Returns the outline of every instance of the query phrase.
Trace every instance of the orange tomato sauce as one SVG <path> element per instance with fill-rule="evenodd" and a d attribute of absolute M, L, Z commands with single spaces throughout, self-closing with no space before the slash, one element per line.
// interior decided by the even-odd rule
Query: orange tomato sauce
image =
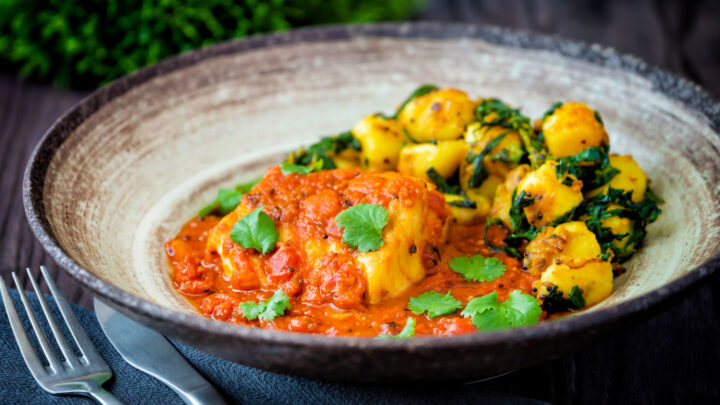
<path fill-rule="evenodd" d="M 416 315 L 407 309 L 409 298 L 431 290 L 443 293 L 450 291 L 453 297 L 464 305 L 473 298 L 497 291 L 499 301 L 505 300 L 514 289 L 529 294 L 536 277 L 524 271 L 519 261 L 504 254 L 491 252 L 483 240 L 484 224 L 462 225 L 451 221 L 445 243 L 432 249 L 434 258 L 426 269 L 427 277 L 413 284 L 398 296 L 385 298 L 377 304 L 362 303 L 341 308 L 331 302 L 314 303 L 291 296 L 290 307 L 284 314 L 271 321 L 245 319 L 239 309 L 239 304 L 248 301 L 264 301 L 272 296 L 276 288 L 238 289 L 236 283 L 225 278 L 220 255 L 206 249 L 208 236 L 222 218 L 211 215 L 203 218 L 195 218 L 186 224 L 175 238 L 167 242 L 165 248 L 172 270 L 171 276 L 176 289 L 205 316 L 214 319 L 242 325 L 333 336 L 359 336 L 372 337 L 382 334 L 398 334 L 411 316 L 416 320 L 415 336 L 432 335 L 443 336 L 477 332 L 469 318 L 461 317 L 460 312 L 431 319 L 426 314 Z M 471 256 L 476 254 L 496 257 L 504 262 L 507 270 L 500 278 L 490 282 L 479 282 L 468 280 L 450 268 L 447 261 L 458 256 Z M 255 200 L 268 181 L 292 181 L 279 175 L 279 169 L 271 169 L 261 184 L 243 197 L 243 202 L 249 205 L 263 205 Z M 506 235 L 500 227 L 491 227 L 488 237 L 493 245 L 500 245 Z M 273 253 L 281 252 L 284 248 L 278 245 L 279 249 L 264 256 L 270 270 Z M 297 176 L 297 189 L 302 189 L 301 176 Z M 284 264 L 293 257 L 281 257 Z M 337 213 L 328 212 L 326 216 L 330 218 Z M 268 195 L 277 196 L 274 188 Z M 291 218 L 290 222 L 299 222 L 299 218 Z M 343 237 L 342 233 L 328 237 Z"/>

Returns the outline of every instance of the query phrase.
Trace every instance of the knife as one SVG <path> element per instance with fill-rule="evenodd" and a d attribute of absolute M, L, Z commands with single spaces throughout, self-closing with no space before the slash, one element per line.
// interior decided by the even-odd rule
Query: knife
<path fill-rule="evenodd" d="M 206 381 L 169 342 L 164 336 L 130 319 L 116 311 L 95 297 L 94 304 L 96 316 L 104 332 L 113 346 L 130 365 L 156 378 L 168 386 L 181 397 L 186 404 L 198 405 L 203 404 L 226 404 L 223 399 L 213 386 Z"/>

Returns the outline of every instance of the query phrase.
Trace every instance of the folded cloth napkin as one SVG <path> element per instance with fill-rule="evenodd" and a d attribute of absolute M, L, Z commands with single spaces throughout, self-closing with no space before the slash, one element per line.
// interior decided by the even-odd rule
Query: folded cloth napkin
<path fill-rule="evenodd" d="M 212 384 L 219 390 L 229 403 L 293 404 L 302 403 L 370 403 L 374 404 L 393 403 L 440 403 L 531 404 L 541 402 L 489 390 L 481 384 L 433 383 L 393 385 L 387 384 L 351 384 L 320 381 L 268 372 L 220 359 L 185 345 L 173 342 L 182 355 Z M 180 398 L 170 389 L 158 381 L 127 364 L 115 350 L 102 331 L 92 311 L 74 306 L 74 310 L 90 338 L 113 371 L 113 378 L 103 386 L 127 404 L 160 404 L 181 403 Z M 93 403 L 87 398 L 75 396 L 53 396 L 45 392 L 33 379 L 21 356 L 3 308 L 0 320 L 0 403 Z M 16 290 L 10 290 L 15 306 L 23 318 L 27 331 L 30 326 Z M 36 313 L 41 314 L 39 302 L 34 294 L 27 293 L 30 302 Z M 57 319 L 61 319 L 52 297 L 46 297 Z M 49 337 L 47 325 L 41 320 Z"/>

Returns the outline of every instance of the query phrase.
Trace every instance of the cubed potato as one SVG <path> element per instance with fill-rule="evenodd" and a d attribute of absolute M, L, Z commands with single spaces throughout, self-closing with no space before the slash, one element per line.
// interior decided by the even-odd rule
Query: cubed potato
<path fill-rule="evenodd" d="M 572 221 L 553 227 L 546 227 L 527 245 L 523 265 L 531 274 L 540 275 L 553 263 L 562 263 L 574 267 L 579 267 L 591 260 L 598 259 L 601 255 L 601 248 L 594 233 L 589 230 L 583 221 Z"/>
<path fill-rule="evenodd" d="M 351 131 L 361 144 L 362 148 L 360 157 L 363 168 L 367 169 L 384 170 L 395 170 L 401 148 L 409 141 L 399 123 L 394 120 L 384 118 L 378 115 L 369 115 L 355 125 Z"/>
<path fill-rule="evenodd" d="M 634 230 L 635 224 L 631 219 L 616 215 L 601 220 L 600 224 L 604 227 L 609 228 L 613 235 L 620 238 L 611 241 L 615 252 L 615 261 L 622 262 L 626 260 L 634 253 L 636 248 L 635 243 L 630 240 L 630 236 Z M 624 208 L 616 204 L 609 204 L 606 211 L 625 210 Z"/>
<path fill-rule="evenodd" d="M 554 263 L 549 266 L 542 275 L 540 281 L 534 284 L 538 290 L 538 299 L 542 301 L 543 296 L 546 295 L 553 286 L 557 286 L 563 297 L 567 299 L 569 294 L 575 285 L 581 290 L 587 307 L 591 306 L 601 301 L 609 296 L 613 290 L 613 279 L 612 266 L 609 262 L 596 259 L 585 263 L 580 267 L 575 268 L 567 265 Z"/>
<path fill-rule="evenodd" d="M 608 144 L 609 140 L 607 132 L 593 110 L 583 103 L 575 102 L 568 102 L 557 108 L 549 117 L 545 118 L 542 127 L 542 133 L 549 152 L 556 157 L 570 156 L 590 147 Z"/>
<path fill-rule="evenodd" d="M 465 140 L 471 147 L 471 153 L 479 154 L 483 151 L 490 141 L 500 136 L 505 135 L 498 145 L 486 154 L 483 160 L 483 164 L 489 173 L 495 174 L 501 176 L 506 176 L 508 172 L 518 165 L 524 153 L 522 139 L 517 131 L 513 131 L 501 126 L 482 126 L 480 123 L 476 122 L 469 125 L 465 135 Z M 474 165 L 470 163 L 464 162 L 462 166 L 461 179 L 466 184 L 474 169 Z"/>
<path fill-rule="evenodd" d="M 609 160 L 611 166 L 620 171 L 613 177 L 609 183 L 604 186 L 590 192 L 588 196 L 593 196 L 602 192 L 606 192 L 609 187 L 628 191 L 632 190 L 632 200 L 637 203 L 643 200 L 647 187 L 648 177 L 640 167 L 631 155 L 610 155 Z"/>
<path fill-rule="evenodd" d="M 526 164 L 522 164 L 508 173 L 503 183 L 496 187 L 495 194 L 493 198 L 493 202 L 491 212 L 491 216 L 502 220 L 506 227 L 510 227 L 509 211 L 512 204 L 512 196 L 513 192 L 522 179 L 524 179 L 531 170 L 530 166 Z"/>
<path fill-rule="evenodd" d="M 398 113 L 398 121 L 409 133 L 412 138 L 419 142 L 426 142 L 434 140 L 454 140 L 462 137 L 467 125 L 475 119 L 474 113 L 477 103 L 469 98 L 465 92 L 455 89 L 441 89 L 413 99 Z"/>
<path fill-rule="evenodd" d="M 330 156 L 334 163 L 337 168 L 346 168 L 361 167 L 361 153 L 354 149 L 350 148 L 336 154 L 332 153 L 331 152 Z"/>
<path fill-rule="evenodd" d="M 401 150 L 397 166 L 397 171 L 403 174 L 425 179 L 428 180 L 427 172 L 430 167 L 434 168 L 443 178 L 448 178 L 454 174 L 463 159 L 464 160 L 468 150 L 468 146 L 461 140 L 454 141 L 440 141 L 436 143 L 412 144 L 405 145 Z"/>
<path fill-rule="evenodd" d="M 582 182 L 570 177 L 573 181 L 570 186 L 563 184 L 564 179 L 558 179 L 555 168 L 558 163 L 554 161 L 548 161 L 534 171 L 525 176 L 517 187 L 517 195 L 524 191 L 529 198 L 534 198 L 534 202 L 523 209 L 525 213 L 529 223 L 537 227 L 541 227 L 550 224 L 558 218 L 566 214 L 576 207 L 583 201 L 582 188 Z"/>

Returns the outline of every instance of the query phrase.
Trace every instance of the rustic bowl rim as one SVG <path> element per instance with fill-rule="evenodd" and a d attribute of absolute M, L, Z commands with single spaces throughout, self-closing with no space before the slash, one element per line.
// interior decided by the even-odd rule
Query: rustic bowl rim
<path fill-rule="evenodd" d="M 44 209 L 43 192 L 46 173 L 54 154 L 71 133 L 86 119 L 110 101 L 153 78 L 214 58 L 273 46 L 322 41 L 341 41 L 360 36 L 437 40 L 459 38 L 481 39 L 495 45 L 523 49 L 546 50 L 576 59 L 637 74 L 649 80 L 655 88 L 665 95 L 706 116 L 715 132 L 720 134 L 720 103 L 695 83 L 648 64 L 636 57 L 620 53 L 609 47 L 527 31 L 483 25 L 414 22 L 410 23 L 385 23 L 354 25 L 337 25 L 300 29 L 233 40 L 175 56 L 118 79 L 85 97 L 64 114 L 48 129 L 31 154 L 23 178 L 23 205 L 32 231 L 53 260 L 81 285 L 100 298 L 128 311 L 139 312 L 147 318 L 222 337 L 243 339 L 249 342 L 263 342 L 299 347 L 352 348 L 379 351 L 415 350 L 436 348 L 451 349 L 483 345 L 491 346 L 521 344 L 553 336 L 570 335 L 656 313 L 687 294 L 720 268 L 720 255 L 716 255 L 684 275 L 656 289 L 635 298 L 578 317 L 572 316 L 559 321 L 545 322 L 526 328 L 448 337 L 428 337 L 406 340 L 380 340 L 350 337 L 331 337 L 238 326 L 180 312 L 143 299 L 116 287 L 83 268 L 62 249 L 50 228 Z"/>

